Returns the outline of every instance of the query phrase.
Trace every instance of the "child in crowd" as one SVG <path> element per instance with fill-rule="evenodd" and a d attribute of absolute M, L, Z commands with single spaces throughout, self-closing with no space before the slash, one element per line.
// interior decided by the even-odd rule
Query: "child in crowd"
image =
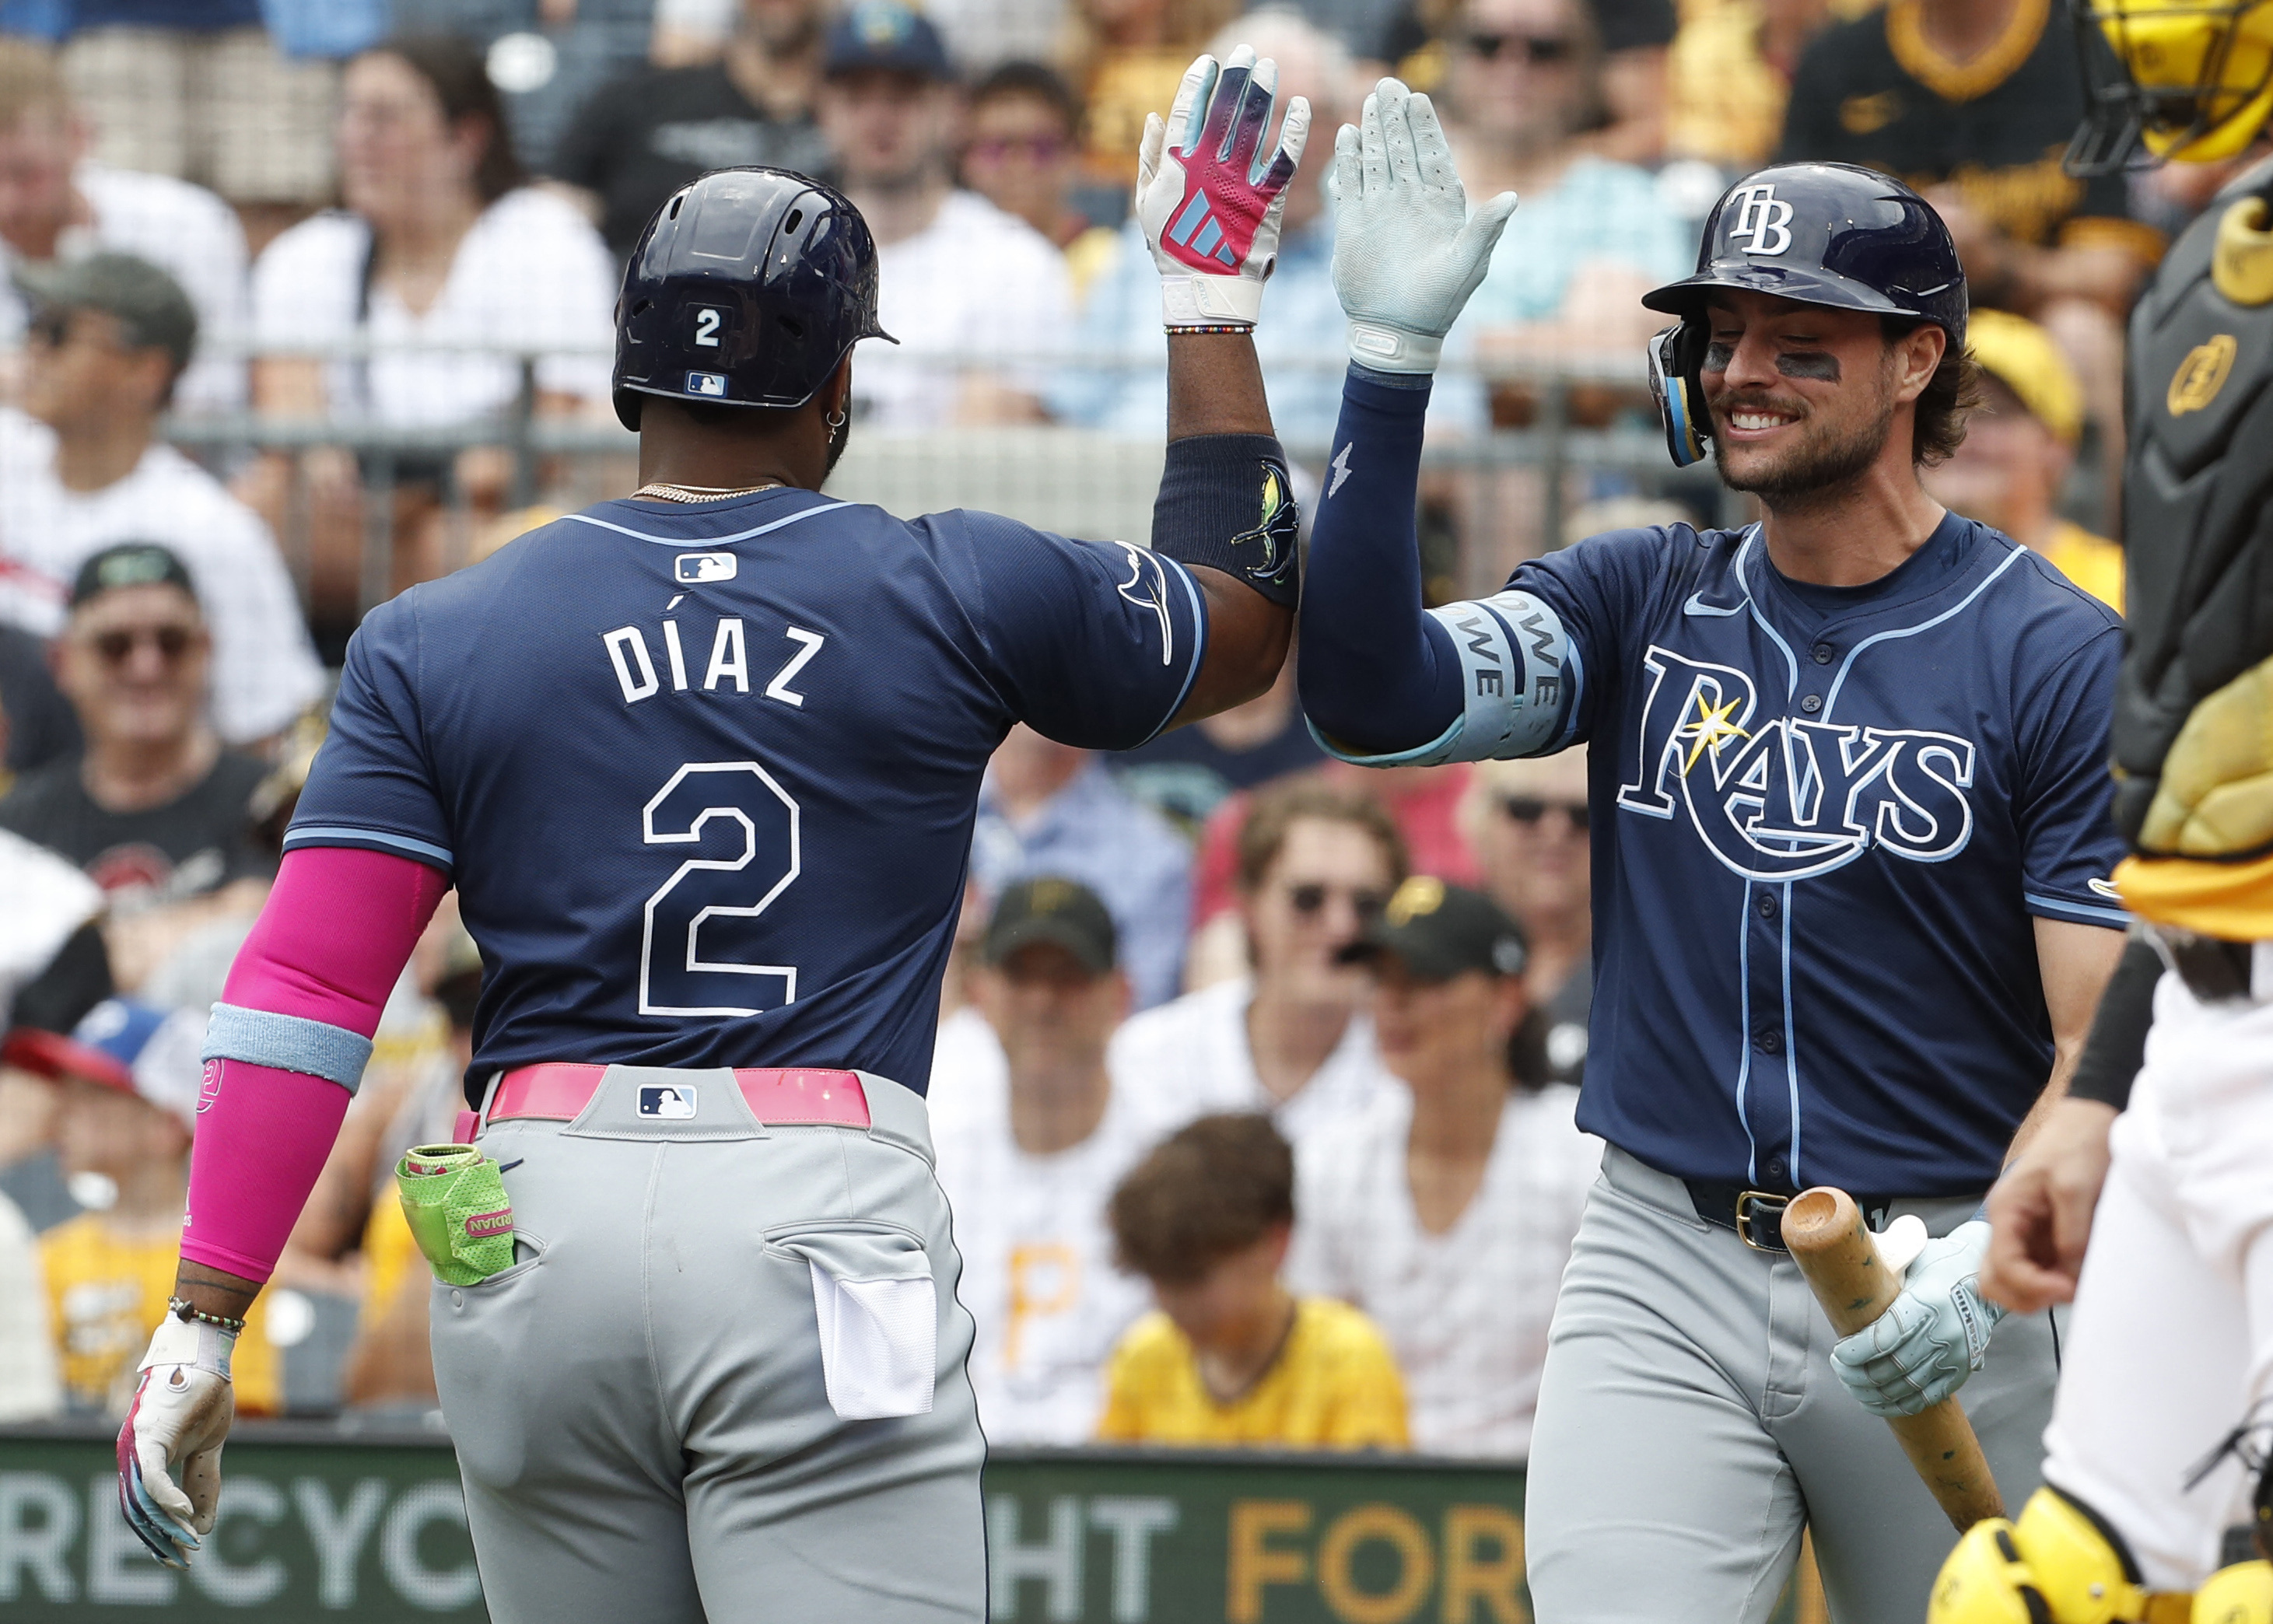
<path fill-rule="evenodd" d="M 40 1239 L 41 1260 L 60 1354 L 66 1406 L 80 1413 L 122 1410 L 138 1382 L 136 1360 L 171 1296 L 187 1196 L 188 1155 L 200 1088 L 204 1018 L 184 1011 L 172 1014 L 119 998 L 97 1005 L 66 1039 L 46 1044 L 40 1059 L 62 1090 L 56 1133 L 64 1172 L 92 1209 L 45 1232 Z M 274 1413 L 280 1406 L 279 1358 L 266 1334 L 264 1296 L 236 1343 L 232 1371 L 237 1414 Z"/>
<path fill-rule="evenodd" d="M 1114 1352 L 1099 1438 L 1109 1441 L 1315 1448 L 1406 1447 L 1407 1401 L 1399 1371 L 1380 1331 L 1360 1311 L 1330 1298 L 1296 1298 L 1279 1279 L 1294 1221 L 1293 1151 L 1265 1115 L 1227 1113 L 1200 1118 L 1163 1142 L 1122 1181 L 1108 1213 L 1122 1265 L 1148 1278 L 1159 1309 L 1132 1325 Z"/>

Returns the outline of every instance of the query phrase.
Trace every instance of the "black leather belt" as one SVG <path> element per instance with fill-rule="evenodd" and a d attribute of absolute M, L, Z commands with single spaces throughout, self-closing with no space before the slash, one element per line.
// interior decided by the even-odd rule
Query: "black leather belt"
<path fill-rule="evenodd" d="M 2249 999 L 2252 996 L 2254 944 L 2224 939 L 2174 927 L 2157 926 L 2153 932 L 2164 958 L 2197 999 L 2206 1004 Z"/>
<path fill-rule="evenodd" d="M 1709 1224 L 1733 1231 L 1753 1250 L 1788 1256 L 1781 1234 L 1782 1214 L 1796 1193 L 1768 1191 L 1748 1186 L 1684 1179 L 1698 1216 Z M 1853 1196 L 1873 1231 L 1881 1228 L 1896 1197 L 1857 1194 Z"/>

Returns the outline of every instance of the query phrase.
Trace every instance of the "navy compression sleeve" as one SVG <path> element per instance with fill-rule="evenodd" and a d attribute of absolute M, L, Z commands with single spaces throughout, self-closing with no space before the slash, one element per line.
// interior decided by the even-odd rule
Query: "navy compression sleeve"
<path fill-rule="evenodd" d="M 1299 619 L 1298 687 L 1304 711 L 1315 729 L 1344 752 L 1386 756 L 1422 749 L 1439 738 L 1463 716 L 1460 664 L 1450 632 L 1423 612 L 1414 504 L 1429 390 L 1427 380 L 1392 382 L 1354 364 L 1345 384 L 1343 404 L 1314 524 Z"/>

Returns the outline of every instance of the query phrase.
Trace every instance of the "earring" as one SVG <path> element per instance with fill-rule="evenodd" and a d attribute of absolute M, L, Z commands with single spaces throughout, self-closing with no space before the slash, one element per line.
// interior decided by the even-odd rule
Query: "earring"
<path fill-rule="evenodd" d="M 824 415 L 824 425 L 832 430 L 844 427 L 847 419 L 845 410 L 841 408 L 833 414 Z"/>

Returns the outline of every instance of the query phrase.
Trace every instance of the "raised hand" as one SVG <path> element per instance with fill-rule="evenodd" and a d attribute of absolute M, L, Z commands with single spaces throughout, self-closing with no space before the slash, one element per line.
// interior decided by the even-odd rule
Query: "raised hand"
<path fill-rule="evenodd" d="M 1204 54 L 1186 71 L 1166 123 L 1156 114 L 1148 116 L 1140 150 L 1135 210 L 1162 276 L 1163 317 L 1167 326 L 1253 326 L 1258 316 L 1263 286 L 1275 262 L 1287 188 L 1297 169 L 1311 115 L 1306 100 L 1297 96 L 1288 104 L 1276 146 L 1265 155 L 1263 144 L 1276 107 L 1277 65 L 1242 45 L 1224 64 Z"/>
<path fill-rule="evenodd" d="M 1437 367 L 1443 338 L 1483 278 L 1495 244 L 1518 206 L 1514 192 L 1501 193 L 1468 215 L 1466 195 L 1433 105 L 1394 79 L 1384 79 L 1365 101 L 1360 128 L 1346 125 L 1338 131 L 1329 189 L 1335 206 L 1334 286 L 1349 321 L 1352 359 L 1384 371 L 1430 372 Z"/>

